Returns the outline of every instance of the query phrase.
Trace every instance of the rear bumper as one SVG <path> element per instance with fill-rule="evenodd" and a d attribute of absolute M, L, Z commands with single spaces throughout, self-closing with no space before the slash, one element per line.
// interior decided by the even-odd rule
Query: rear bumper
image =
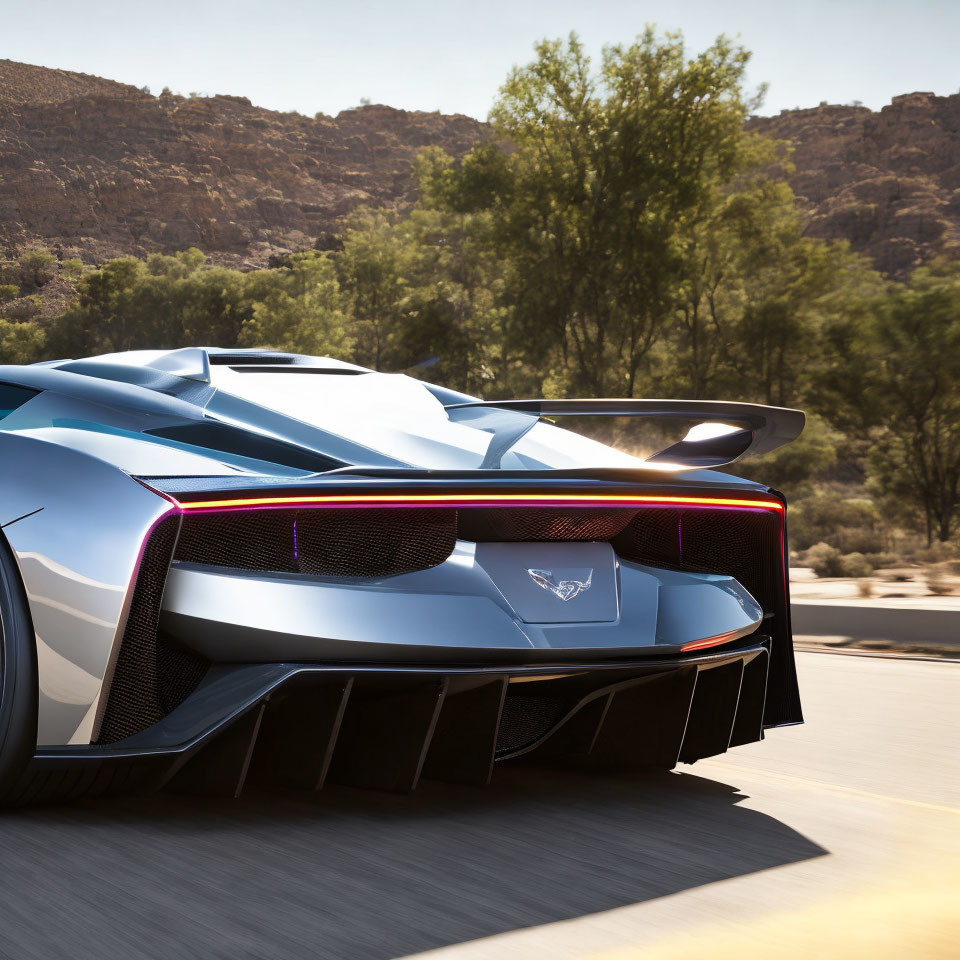
<path fill-rule="evenodd" d="M 675 654 L 682 645 L 723 634 L 729 641 L 755 633 L 764 613 L 747 591 L 732 577 L 663 569 L 622 560 L 607 543 L 541 543 L 473 544 L 460 541 L 448 560 L 429 569 L 381 578 L 331 578 L 285 573 L 274 574 L 178 562 L 169 569 L 159 625 L 165 634 L 214 663 L 238 662 L 475 663 L 532 663 L 556 660 L 585 662 Z M 572 569 L 588 580 L 589 587 L 566 602 L 535 583 L 529 572 L 548 565 L 551 570 Z"/>
<path fill-rule="evenodd" d="M 768 660 L 767 639 L 753 636 L 733 650 L 699 655 L 608 663 L 585 662 L 526 666 L 389 666 L 277 663 L 216 666 L 181 705 L 151 728 L 110 746 L 41 748 L 33 762 L 33 773 L 72 770 L 76 776 L 108 786 L 121 780 L 125 788 L 172 786 L 192 792 L 238 795 L 248 781 L 263 781 L 316 790 L 328 782 L 402 792 L 412 790 L 422 777 L 455 783 L 485 784 L 497 764 L 526 756 L 601 767 L 671 766 L 724 752 L 730 747 L 762 739 Z"/>

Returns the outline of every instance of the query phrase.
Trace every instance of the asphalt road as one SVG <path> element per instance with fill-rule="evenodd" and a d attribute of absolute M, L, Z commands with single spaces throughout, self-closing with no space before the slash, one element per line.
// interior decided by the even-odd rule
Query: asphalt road
<path fill-rule="evenodd" d="M 960 664 L 803 653 L 798 657 L 808 724 L 772 732 L 766 741 L 670 774 L 614 779 L 506 769 L 486 791 L 426 784 L 409 798 L 332 788 L 316 798 L 273 793 L 215 802 L 166 795 L 0 814 L 0 956 L 6 960 L 182 958 L 389 958 L 422 953 L 448 958 L 666 957 L 740 956 L 881 956 L 880 948 L 850 949 L 851 939 L 873 935 L 904 957 L 955 957 L 960 879 Z"/>

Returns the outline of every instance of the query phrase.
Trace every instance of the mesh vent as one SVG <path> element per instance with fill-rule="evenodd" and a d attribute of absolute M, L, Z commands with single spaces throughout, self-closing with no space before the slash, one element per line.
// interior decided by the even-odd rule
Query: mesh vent
<path fill-rule="evenodd" d="M 765 510 L 642 509 L 628 527 L 611 542 L 621 557 L 632 561 L 693 571 L 726 574 L 740 582 L 772 617 L 763 628 L 771 637 L 767 696 L 764 719 L 766 725 L 801 722 L 802 714 L 796 677 L 787 593 L 784 580 L 785 562 L 779 515 Z"/>
<path fill-rule="evenodd" d="M 504 701 L 497 737 L 496 748 L 497 755 L 513 752 L 533 743 L 551 730 L 576 703 L 576 699 L 568 696 L 526 694 L 522 688 L 527 685 L 520 685 L 520 690 L 510 689 Z"/>
<path fill-rule="evenodd" d="M 300 362 L 301 358 L 297 355 L 263 352 L 253 353 L 236 354 L 224 353 L 209 353 L 208 358 L 210 365 L 261 365 L 265 364 L 278 365 L 291 365 Z"/>
<path fill-rule="evenodd" d="M 779 553 L 780 517 L 767 510 L 752 511 L 660 508 L 642 510 L 624 531 L 611 542 L 620 556 L 631 561 L 699 572 L 728 574 L 738 580 L 755 597 L 767 613 L 775 612 L 778 591 L 776 585 L 780 570 Z"/>
<path fill-rule="evenodd" d="M 569 509 L 497 509 L 476 508 L 462 511 L 459 518 L 459 535 L 462 539 L 479 542 L 554 541 L 605 541 L 611 539 L 622 531 L 636 514 L 636 510 L 579 508 Z"/>
<path fill-rule="evenodd" d="M 612 542 L 617 553 L 624 558 L 639 563 L 676 568 L 682 567 L 680 551 L 682 537 L 681 522 L 681 510 L 672 508 L 644 508 L 635 521 L 620 533 Z"/>
<path fill-rule="evenodd" d="M 314 509 L 310 510 L 276 510 L 185 516 L 176 554 L 176 560 L 246 569 L 282 572 L 298 572 L 323 576 L 376 577 L 394 575 L 429 568 L 445 561 L 454 549 L 456 538 L 456 511 L 428 509 Z"/>
<path fill-rule="evenodd" d="M 396 574 L 423 569 L 440 564 L 453 552 L 456 540 L 456 511 L 427 509 L 381 510 L 348 510 L 303 510 L 297 520 L 296 534 L 300 569 L 309 574 L 368 577 Z"/>
<path fill-rule="evenodd" d="M 162 713 L 165 717 L 184 701 L 199 685 L 211 664 L 205 658 L 162 633 L 158 636 L 157 649 L 157 696 Z"/>
<path fill-rule="evenodd" d="M 115 743 L 137 733 L 160 720 L 196 688 L 207 669 L 207 662 L 195 654 L 158 637 L 158 626 L 162 596 L 170 559 L 177 533 L 178 518 L 172 517 L 162 521 L 151 534 L 142 557 L 104 713 L 97 742 L 101 744 Z"/>
<path fill-rule="evenodd" d="M 779 559 L 781 518 L 768 510 L 754 512 L 690 510 L 683 513 L 681 525 L 681 561 L 685 568 L 705 572 L 720 572 L 732 575 L 756 598 L 766 612 L 776 613 L 780 591 L 776 588 L 781 569 Z"/>
<path fill-rule="evenodd" d="M 282 572 L 299 572 L 295 557 L 294 536 L 295 524 L 298 511 L 273 510 L 217 513 L 184 517 L 175 559 L 182 561 L 254 570 L 264 570 Z"/>

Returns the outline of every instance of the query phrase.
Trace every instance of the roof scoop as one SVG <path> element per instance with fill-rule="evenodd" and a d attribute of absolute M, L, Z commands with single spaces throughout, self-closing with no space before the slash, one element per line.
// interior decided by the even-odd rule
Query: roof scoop
<path fill-rule="evenodd" d="M 171 350 L 145 350 L 127 351 L 105 354 L 78 360 L 58 361 L 53 365 L 69 372 L 87 372 L 100 367 L 105 370 L 126 368 L 140 370 L 154 370 L 182 378 L 210 384 L 211 377 L 209 356 L 207 349 L 191 347 Z"/>
<path fill-rule="evenodd" d="M 166 352 L 150 362 L 144 365 L 185 379 L 209 383 L 211 379 L 209 358 L 206 350 L 201 348 L 184 348 Z"/>

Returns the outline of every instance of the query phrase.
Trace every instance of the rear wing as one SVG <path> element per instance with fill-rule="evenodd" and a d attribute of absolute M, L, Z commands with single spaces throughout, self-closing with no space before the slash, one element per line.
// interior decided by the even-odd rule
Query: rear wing
<path fill-rule="evenodd" d="M 605 399 L 534 399 L 530 400 L 475 401 L 446 404 L 445 409 L 450 420 L 494 433 L 481 468 L 492 469 L 499 467 L 502 458 L 540 419 L 567 416 L 632 416 L 680 419 L 697 422 L 684 439 L 647 458 L 645 462 L 665 468 L 691 469 L 724 466 L 748 453 L 765 454 L 796 439 L 803 430 L 806 415 L 800 410 L 747 403 L 689 400 Z"/>

